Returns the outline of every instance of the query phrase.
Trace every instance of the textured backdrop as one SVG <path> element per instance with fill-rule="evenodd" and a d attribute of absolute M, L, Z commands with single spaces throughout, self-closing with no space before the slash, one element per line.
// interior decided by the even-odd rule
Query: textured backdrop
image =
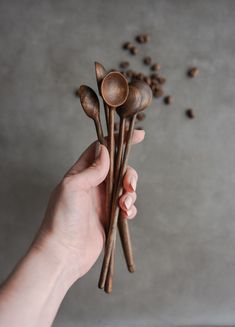
<path fill-rule="evenodd" d="M 147 134 L 144 143 L 133 148 L 131 164 L 139 171 L 138 205 L 138 218 L 130 224 L 138 270 L 134 275 L 127 273 L 121 251 L 118 256 L 113 295 L 107 296 L 97 288 L 101 259 L 85 277 L 73 286 L 65 298 L 55 322 L 56 327 L 95 326 L 114 327 L 235 325 L 235 150 L 235 1 L 191 1 L 91 0 L 67 0 L 35 1 L 0 0 L 0 215 L 0 281 L 4 279 L 29 245 L 41 221 L 50 191 L 81 152 L 95 137 L 94 124 L 83 114 L 78 100 L 73 95 L 73 88 L 83 83 L 96 87 L 93 62 L 97 59 L 108 68 L 117 67 L 119 60 L 128 58 L 120 47 L 123 41 L 130 40 L 139 32 L 150 32 L 152 39 L 151 43 L 143 47 L 140 57 L 148 53 L 162 65 L 164 75 L 168 78 L 166 89 L 173 97 L 173 105 L 166 107 L 159 101 L 154 101 L 144 124 Z M 185 76 L 186 68 L 191 65 L 199 66 L 200 74 L 195 80 L 188 80 Z M 188 107 L 194 107 L 196 119 L 190 122 L 184 115 L 184 110 Z M 135 68 L 142 68 L 140 59 L 134 58 Z"/>

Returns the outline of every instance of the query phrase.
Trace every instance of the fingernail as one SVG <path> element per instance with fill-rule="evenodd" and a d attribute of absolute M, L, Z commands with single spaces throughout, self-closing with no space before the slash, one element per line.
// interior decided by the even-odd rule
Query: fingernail
<path fill-rule="evenodd" d="M 130 180 L 130 185 L 133 191 L 136 191 L 137 181 L 136 177 L 132 176 Z"/>
<path fill-rule="evenodd" d="M 131 209 L 126 212 L 126 213 L 129 218 L 132 214 L 132 210 Z"/>
<path fill-rule="evenodd" d="M 128 195 L 125 200 L 124 203 L 127 210 L 131 208 L 132 203 L 132 199 L 131 196 Z"/>

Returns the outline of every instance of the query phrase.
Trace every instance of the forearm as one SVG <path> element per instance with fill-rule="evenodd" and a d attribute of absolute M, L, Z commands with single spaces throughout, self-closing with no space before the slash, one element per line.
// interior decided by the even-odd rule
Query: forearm
<path fill-rule="evenodd" d="M 0 327 L 4 327 L 8 326 L 12 327 L 19 326 L 29 327 L 45 326 L 43 327 L 51 326 L 58 309 L 67 291 L 71 284 L 65 274 L 65 264 L 61 258 L 56 257 L 51 249 L 42 250 L 32 247 L 27 254 L 21 261 L 6 282 L 5 282 L 0 290 Z"/>

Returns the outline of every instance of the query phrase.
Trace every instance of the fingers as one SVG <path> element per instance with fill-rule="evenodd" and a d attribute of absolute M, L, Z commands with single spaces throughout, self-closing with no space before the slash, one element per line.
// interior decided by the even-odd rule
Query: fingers
<path fill-rule="evenodd" d="M 132 142 L 132 144 L 136 144 L 140 143 L 144 140 L 145 136 L 145 131 L 143 130 L 139 130 L 135 129 L 133 133 Z M 118 142 L 118 132 L 114 134 L 115 140 L 115 142 Z M 126 141 L 127 135 L 127 131 L 125 134 L 124 141 L 125 143 Z M 105 140 L 107 146 L 107 137 L 105 137 Z"/>
<path fill-rule="evenodd" d="M 137 212 L 137 210 L 134 204 L 136 200 L 137 196 L 135 191 L 136 191 L 138 176 L 137 172 L 132 167 L 128 166 L 126 173 L 124 177 L 123 182 L 124 194 L 120 197 L 119 202 L 120 207 L 122 212 L 122 217 L 130 219 L 132 219 L 136 216 Z"/>
<path fill-rule="evenodd" d="M 136 190 L 138 178 L 138 174 L 137 174 L 136 170 L 129 166 L 128 166 L 124 177 L 123 180 L 123 187 L 125 191 L 130 192 L 135 192 Z"/>
<path fill-rule="evenodd" d="M 129 193 L 131 192 L 127 192 L 125 193 L 121 196 L 119 200 L 119 204 L 122 210 L 126 211 L 130 210 L 132 206 L 135 202 L 137 197 L 135 192 Z"/>
<path fill-rule="evenodd" d="M 135 218 L 135 217 L 137 213 L 137 208 L 133 205 L 130 210 L 126 211 L 123 211 L 122 209 L 122 217 L 124 218 L 131 219 Z"/>

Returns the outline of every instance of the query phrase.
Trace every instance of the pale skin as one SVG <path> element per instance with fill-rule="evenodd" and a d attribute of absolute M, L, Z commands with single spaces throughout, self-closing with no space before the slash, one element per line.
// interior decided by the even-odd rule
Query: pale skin
<path fill-rule="evenodd" d="M 37 234 L 33 243 L 26 254 L 5 282 L 0 289 L 0 327 L 44 327 L 51 326 L 60 305 L 66 293 L 72 284 L 88 272 L 94 264 L 101 253 L 105 240 L 105 234 L 104 230 L 106 225 L 105 216 L 105 186 L 104 181 L 107 175 L 109 167 L 109 156 L 106 147 L 95 142 L 85 151 L 64 177 L 52 193 L 48 205 L 41 227 Z M 128 167 L 123 182 L 124 194 L 119 198 L 119 203 L 123 216 L 129 219 L 135 218 L 137 211 L 135 205 L 136 197 L 137 173 L 132 167 Z M 145 132 L 135 130 L 132 141 L 133 145 L 140 142 L 144 139 Z"/>

